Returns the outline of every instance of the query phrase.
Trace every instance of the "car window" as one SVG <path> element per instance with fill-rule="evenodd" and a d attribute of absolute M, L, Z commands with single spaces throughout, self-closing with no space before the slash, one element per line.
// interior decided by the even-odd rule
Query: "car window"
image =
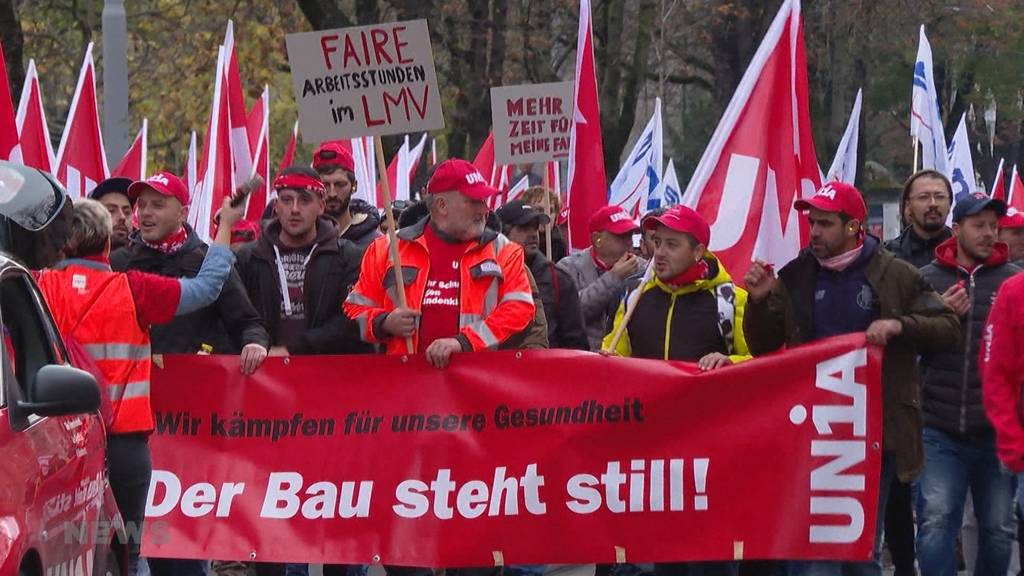
<path fill-rule="evenodd" d="M 2 309 L 2 332 L 5 364 L 4 371 L 5 378 L 12 370 L 24 398 L 29 398 L 28 387 L 38 370 L 44 365 L 56 363 L 60 351 L 54 347 L 54 335 L 48 319 L 43 316 L 38 295 L 27 276 L 19 270 L 13 270 L 0 278 L 0 309 Z"/>

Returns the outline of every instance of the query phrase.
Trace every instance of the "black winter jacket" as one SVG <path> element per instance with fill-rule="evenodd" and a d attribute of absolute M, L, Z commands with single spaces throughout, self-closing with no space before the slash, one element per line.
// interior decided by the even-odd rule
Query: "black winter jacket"
<path fill-rule="evenodd" d="M 232 269 L 215 304 L 186 315 L 175 317 L 171 323 L 151 327 L 152 352 L 161 354 L 198 352 L 204 344 L 212 345 L 214 354 L 238 354 L 245 345 L 253 343 L 269 348 L 269 337 L 260 317 L 250 301 L 236 269 Z M 138 270 L 170 277 L 196 277 L 208 248 L 187 224 L 187 238 L 182 248 L 172 254 L 164 254 L 143 244 L 136 230 L 129 238 L 129 245 L 111 254 L 111 267 L 116 271 Z"/>
<path fill-rule="evenodd" d="M 556 266 L 539 252 L 526 256 L 526 262 L 535 279 L 542 300 L 547 323 L 549 347 L 554 348 L 589 350 L 590 348 L 582 318 L 577 287 L 570 275 Z"/>
<path fill-rule="evenodd" d="M 358 277 L 363 252 L 353 243 L 337 237 L 337 229 L 329 218 L 321 217 L 317 223 L 317 246 L 307 267 L 303 290 L 304 307 L 307 330 L 292 341 L 283 344 L 293 355 L 318 354 L 373 353 L 373 347 L 361 341 L 356 324 L 342 312 L 342 304 Z M 275 255 L 271 238 L 277 238 L 281 231 L 280 223 L 275 219 L 267 222 L 259 239 L 242 247 L 237 254 L 237 269 L 252 302 L 263 318 L 270 334 L 276 334 L 280 323 L 282 298 Z"/>
<path fill-rule="evenodd" d="M 354 216 L 357 214 L 365 214 L 366 218 L 358 223 L 351 224 L 347 230 L 340 237 L 351 242 L 360 250 L 364 250 L 374 239 L 382 235 L 379 228 L 381 220 L 379 212 L 375 207 L 360 199 L 352 199 L 349 208 L 350 213 Z"/>
<path fill-rule="evenodd" d="M 935 257 L 935 249 L 953 235 L 949 228 L 944 228 L 942 233 L 934 238 L 926 240 L 921 238 L 914 232 L 912 227 L 908 226 L 903 231 L 899 237 L 890 240 L 885 243 L 885 248 L 898 258 L 907 262 L 920 269 L 932 262 Z"/>
<path fill-rule="evenodd" d="M 961 336 L 956 347 L 944 351 L 927 354 L 922 357 L 922 404 L 925 425 L 959 437 L 991 434 L 993 429 L 987 419 L 982 402 L 981 382 L 978 372 L 978 356 L 982 341 L 982 332 L 997 291 L 1001 283 L 1021 270 L 1006 262 L 1006 245 L 998 243 L 989 263 L 981 265 L 971 273 L 956 264 L 956 239 L 950 238 L 937 249 L 937 259 L 921 270 L 923 276 L 940 295 L 961 280 L 968 293 L 971 305 L 965 317 L 961 317 Z"/>

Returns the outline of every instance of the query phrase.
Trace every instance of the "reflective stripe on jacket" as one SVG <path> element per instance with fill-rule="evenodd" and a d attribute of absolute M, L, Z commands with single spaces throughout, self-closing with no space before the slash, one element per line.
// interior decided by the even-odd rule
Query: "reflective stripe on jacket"
<path fill-rule="evenodd" d="M 64 269 L 46 270 L 39 274 L 38 283 L 61 334 L 71 334 L 93 358 L 106 379 L 113 417 L 110 432 L 117 434 L 150 432 L 155 428 L 150 401 L 151 349 L 148 331 L 139 326 L 135 303 L 126 274 L 72 264 Z"/>
<path fill-rule="evenodd" d="M 460 261 L 459 334 L 465 341 L 464 346 L 474 351 L 486 349 L 494 350 L 509 337 L 525 328 L 533 318 L 535 309 L 530 285 L 526 275 L 522 248 L 505 237 L 486 228 L 480 239 L 468 248 Z M 385 236 L 374 240 L 364 254 L 358 281 L 343 304 L 347 315 L 358 323 L 362 340 L 371 343 L 384 343 L 388 354 L 405 354 L 406 350 L 404 338 L 389 338 L 382 334 L 381 325 L 389 312 L 397 307 L 396 277 L 389 255 L 389 238 Z M 403 283 L 408 307 L 413 310 L 420 311 L 429 272 L 430 257 L 423 233 L 430 219 L 424 218 L 416 224 L 398 231 Z M 418 347 L 417 332 L 413 337 L 414 348 Z"/>

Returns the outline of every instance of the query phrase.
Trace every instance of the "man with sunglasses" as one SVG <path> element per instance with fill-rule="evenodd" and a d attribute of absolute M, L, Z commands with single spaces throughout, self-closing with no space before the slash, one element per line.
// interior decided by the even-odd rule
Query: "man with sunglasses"
<path fill-rule="evenodd" d="M 365 249 L 375 238 L 381 235 L 379 228 L 381 218 L 375 207 L 364 201 L 353 197 L 358 188 L 358 183 L 355 176 L 353 155 L 338 141 L 328 141 L 322 143 L 314 152 L 312 166 L 318 174 L 325 188 L 325 214 L 334 220 L 337 224 L 339 236 L 353 243 L 361 250 Z"/>

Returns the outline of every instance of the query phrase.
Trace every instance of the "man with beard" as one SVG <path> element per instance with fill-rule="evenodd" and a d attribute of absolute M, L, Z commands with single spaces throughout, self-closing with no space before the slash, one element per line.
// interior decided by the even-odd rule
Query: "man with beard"
<path fill-rule="evenodd" d="M 921 170 L 912 175 L 905 183 L 901 197 L 901 218 L 905 226 L 900 236 L 887 242 L 885 248 L 898 257 L 910 263 L 919 269 L 930 263 L 934 256 L 934 250 L 951 236 L 951 231 L 946 225 L 952 202 L 952 187 L 946 176 L 936 170 Z"/>
<path fill-rule="evenodd" d="M 488 212 L 487 200 L 496 193 L 470 163 L 460 159 L 449 159 L 437 166 L 426 187 L 425 203 L 429 216 L 397 231 L 398 245 L 407 307 L 399 307 L 396 288 L 398 283 L 389 254 L 388 237 L 377 238 L 368 248 L 363 259 L 358 281 L 344 303 L 345 314 L 358 323 L 363 340 L 371 344 L 383 344 L 387 354 L 406 354 L 406 338 L 411 338 L 414 351 L 424 353 L 428 362 L 439 369 L 447 366 L 453 353 L 497 349 L 500 344 L 526 327 L 534 316 L 535 308 L 521 248 L 503 235 L 486 227 Z"/>
<path fill-rule="evenodd" d="M 89 197 L 101 203 L 110 214 L 112 223 L 111 246 L 111 252 L 127 245 L 129 236 L 134 230 L 132 222 L 132 213 L 134 206 L 134 202 L 127 194 L 128 187 L 134 182 L 130 178 L 113 177 L 103 181 L 90 193 Z"/>
<path fill-rule="evenodd" d="M 325 214 L 334 220 L 337 224 L 339 236 L 353 243 L 360 249 L 364 249 L 376 238 L 380 236 L 380 217 L 376 209 L 365 201 L 352 198 L 358 187 L 354 171 L 354 160 L 351 153 L 338 141 L 328 141 L 321 144 L 314 152 L 312 167 L 319 175 L 326 189 L 325 204 Z"/>
<path fill-rule="evenodd" d="M 744 278 L 748 298 L 743 321 L 745 338 L 751 353 L 756 356 L 837 335 L 864 332 L 869 343 L 885 347 L 882 374 L 883 453 L 880 474 L 874 561 L 863 563 L 821 562 L 798 562 L 791 566 L 790 574 L 880 574 L 880 540 L 886 502 L 894 476 L 909 484 L 921 469 L 923 459 L 919 412 L 920 396 L 917 358 L 922 351 L 945 350 L 956 343 L 960 331 L 956 315 L 946 306 L 918 270 L 881 247 L 878 240 L 862 231 L 867 209 L 856 187 L 834 181 L 823 186 L 812 198 L 796 200 L 794 207 L 805 213 L 811 239 L 808 247 L 780 270 L 778 278 L 763 262 L 754 262 Z"/>
<path fill-rule="evenodd" d="M 1006 214 L 1004 202 L 976 192 L 959 200 L 953 211 L 953 236 L 937 248 L 935 261 L 922 269 L 922 274 L 936 290 L 945 291 L 944 301 L 962 320 L 962 336 L 957 347 L 924 355 L 922 359 L 925 464 L 919 479 L 917 550 L 919 565 L 923 574 L 952 574 L 956 571 L 955 542 L 962 524 L 966 494 L 971 490 L 978 526 L 978 546 L 975 566 L 968 566 L 973 574 L 1006 574 L 1015 539 L 1012 509 L 1013 479 L 997 458 L 993 428 L 984 411 L 978 367 L 983 328 L 1000 285 L 1020 270 L 1007 262 L 1008 247 L 996 239 L 999 218 Z"/>
<path fill-rule="evenodd" d="M 951 231 L 945 224 L 951 208 L 952 186 L 944 174 L 933 170 L 921 170 L 906 180 L 901 197 L 901 215 L 905 228 L 900 236 L 887 242 L 885 247 L 897 257 L 920 269 L 931 262 L 936 248 L 951 236 Z M 886 543 L 892 556 L 895 571 L 893 576 L 912 576 L 916 574 L 914 541 L 915 535 L 910 486 L 895 480 L 886 510 L 885 527 Z"/>
<path fill-rule="evenodd" d="M 495 212 L 501 222 L 503 232 L 509 239 L 523 247 L 527 266 L 535 279 L 543 305 L 547 326 L 549 348 L 589 350 L 589 344 L 583 324 L 576 285 L 569 274 L 557 267 L 545 257 L 540 248 L 540 228 L 550 223 L 550 217 L 520 199 L 505 204 Z"/>

